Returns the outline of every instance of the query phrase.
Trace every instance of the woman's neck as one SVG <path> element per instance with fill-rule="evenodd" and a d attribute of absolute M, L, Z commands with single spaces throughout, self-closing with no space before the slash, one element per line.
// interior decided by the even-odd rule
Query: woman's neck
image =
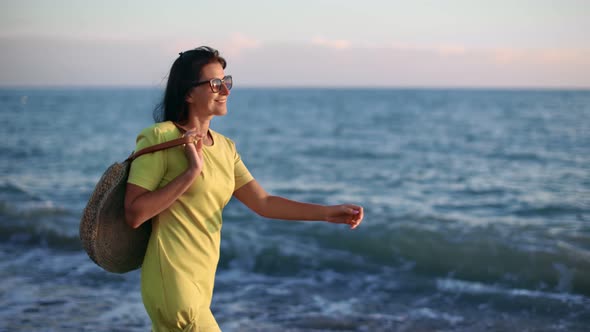
<path fill-rule="evenodd" d="M 197 134 L 205 135 L 208 131 L 209 130 L 210 120 L 204 120 L 194 119 L 194 118 L 182 123 L 178 123 L 178 125 L 186 131 L 192 131 Z"/>

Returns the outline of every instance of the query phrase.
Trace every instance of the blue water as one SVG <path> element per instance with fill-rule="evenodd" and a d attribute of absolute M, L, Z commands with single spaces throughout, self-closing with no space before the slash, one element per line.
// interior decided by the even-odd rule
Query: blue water
<path fill-rule="evenodd" d="M 212 310 L 224 331 L 585 331 L 590 325 L 590 91 L 465 90 L 232 89 L 228 115 L 214 120 L 211 127 L 235 140 L 247 167 L 267 191 L 295 199 L 325 204 L 349 202 L 365 206 L 365 222 L 353 232 L 342 225 L 265 220 L 232 199 L 225 211 L 220 262 Z M 0 236 L 0 331 L 148 331 L 150 323 L 141 303 L 138 271 L 123 275 L 109 274 L 93 264 L 81 248 L 78 237 L 79 218 L 98 178 L 110 163 L 124 160 L 134 147 L 136 133 L 152 123 L 152 111 L 162 92 L 155 89 L 65 89 L 0 89 Z"/>

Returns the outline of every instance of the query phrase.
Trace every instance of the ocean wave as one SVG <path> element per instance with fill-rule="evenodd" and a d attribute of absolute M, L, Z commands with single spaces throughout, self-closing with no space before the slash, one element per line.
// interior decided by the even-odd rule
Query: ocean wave
<path fill-rule="evenodd" d="M 539 152 L 519 151 L 495 151 L 485 156 L 488 158 L 493 159 L 497 159 L 513 161 L 521 161 L 540 162 L 544 162 L 547 158 Z"/>
<path fill-rule="evenodd" d="M 506 295 L 515 297 L 532 298 L 538 298 L 556 300 L 566 303 L 577 304 L 582 304 L 586 303 L 590 304 L 590 299 L 584 296 L 562 292 L 552 292 L 524 289 L 512 289 L 495 285 L 485 284 L 477 282 L 468 281 L 446 278 L 441 278 L 436 280 L 436 285 L 438 290 L 446 292 L 459 293 L 466 293 L 478 295 L 485 295 L 489 294 L 502 295 Z"/>
<path fill-rule="evenodd" d="M 352 160 L 359 160 L 364 161 L 369 160 L 373 161 L 378 160 L 384 160 L 399 159 L 400 155 L 399 151 L 388 151 L 384 149 L 380 150 L 376 149 L 368 150 L 361 147 L 356 148 L 344 145 L 346 146 L 310 146 L 303 149 L 302 154 L 315 158 L 323 158 L 333 160 L 345 160 L 349 162 Z"/>
<path fill-rule="evenodd" d="M 19 201 L 40 200 L 40 197 L 23 186 L 11 180 L 0 180 L 0 199 L 5 200 L 15 201 Z M 0 208 L 2 208 L 1 204 Z"/>
<path fill-rule="evenodd" d="M 9 203 L 0 201 L 0 216 L 3 216 L 16 219 L 34 220 L 58 216 L 66 216 L 71 214 L 71 212 L 64 208 L 56 206 L 50 201 L 43 201 L 39 199 L 31 202 L 21 203 L 21 207 L 17 207 Z"/>
<path fill-rule="evenodd" d="M 522 217 L 551 217 L 563 215 L 573 215 L 582 216 L 586 214 L 590 213 L 590 210 L 585 208 L 570 205 L 562 204 L 558 205 L 552 204 L 537 206 L 522 207 L 514 210 L 512 213 L 517 216 Z"/>
<path fill-rule="evenodd" d="M 82 248 L 79 237 L 65 234 L 53 229 L 49 229 L 45 227 L 27 223 L 16 225 L 6 225 L 3 221 L 0 225 L 0 241 L 14 245 L 22 245 L 36 247 L 46 247 L 63 250 L 79 250 Z"/>
<path fill-rule="evenodd" d="M 306 227 L 289 236 L 284 236 L 282 230 L 263 235 L 266 241 L 260 242 L 258 237 L 226 232 L 226 241 L 222 250 L 222 269 L 236 268 L 269 275 L 290 275 L 320 270 L 330 270 L 342 273 L 380 273 L 385 268 L 408 270 L 428 278 L 443 278 L 450 275 L 465 280 L 487 284 L 497 284 L 512 288 L 535 290 L 541 288 L 554 291 L 590 295 L 590 262 L 587 251 L 577 247 L 564 245 L 565 241 L 557 242 L 541 232 L 531 237 L 533 230 L 525 230 L 521 237 L 501 228 L 487 227 L 456 227 L 400 225 L 394 228 L 351 231 Z"/>
<path fill-rule="evenodd" d="M 439 220 L 435 217 L 399 216 L 387 223 L 368 224 L 357 231 L 321 224 L 305 224 L 296 226 L 281 222 L 268 224 L 255 219 L 241 220 L 242 224 L 257 223 L 256 227 L 225 227 L 221 250 L 220 269 L 229 270 L 243 270 L 271 276 L 298 275 L 321 270 L 348 274 L 357 273 L 380 274 L 384 269 L 405 270 L 430 278 L 443 278 L 451 275 L 458 279 L 487 284 L 498 284 L 509 288 L 535 290 L 539 289 L 590 295 L 590 252 L 584 244 L 590 242 L 590 235 L 577 234 L 575 241 L 562 235 L 556 235 L 540 228 L 520 228 L 508 225 L 476 227 L 467 227 L 462 223 L 454 223 L 450 220 Z M 18 210 L 0 201 L 0 240 L 5 243 L 33 247 L 46 247 L 59 250 L 82 251 L 78 233 L 78 214 L 52 205 Z M 226 222 L 244 217 L 229 214 Z"/>
<path fill-rule="evenodd" d="M 77 250 L 82 249 L 78 235 L 70 225 L 74 222 L 75 218 L 72 212 L 59 207 L 54 207 L 50 205 L 23 209 L 17 209 L 4 202 L 0 202 L 0 240 L 5 243 L 37 247 L 39 246 L 65 250 Z"/>

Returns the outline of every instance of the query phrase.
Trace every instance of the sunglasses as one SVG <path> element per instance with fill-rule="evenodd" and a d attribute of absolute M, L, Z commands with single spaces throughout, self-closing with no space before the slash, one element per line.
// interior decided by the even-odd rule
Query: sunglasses
<path fill-rule="evenodd" d="M 209 83 L 212 92 L 216 93 L 220 91 L 223 84 L 224 85 L 225 85 L 228 90 L 231 90 L 233 84 L 233 80 L 231 75 L 226 76 L 222 78 L 224 79 L 215 78 L 210 80 L 198 82 L 193 82 L 191 85 L 194 87 L 204 84 Z"/>

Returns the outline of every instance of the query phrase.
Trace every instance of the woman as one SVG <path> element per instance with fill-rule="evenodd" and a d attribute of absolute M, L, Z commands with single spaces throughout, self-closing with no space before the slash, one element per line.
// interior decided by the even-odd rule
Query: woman
<path fill-rule="evenodd" d="M 222 211 L 232 195 L 256 213 L 267 218 L 294 220 L 314 220 L 346 224 L 355 229 L 363 219 L 363 207 L 351 204 L 328 206 L 304 203 L 270 195 L 257 183 L 243 163 L 232 141 L 209 128 L 212 118 L 227 114 L 226 104 L 232 85 L 232 78 L 224 73 L 226 62 L 217 51 L 208 47 L 201 47 L 180 54 L 172 66 L 161 108 L 163 116 L 155 115 L 156 124 L 143 130 L 138 136 L 136 151 L 146 147 L 183 136 L 195 136 L 196 143 L 148 154 L 140 157 L 132 163 L 125 198 L 126 221 L 134 228 L 153 217 L 152 232 L 141 271 L 141 285 L 143 302 L 152 321 L 152 331 L 220 331 L 210 309 L 215 273 L 219 257 Z"/>

